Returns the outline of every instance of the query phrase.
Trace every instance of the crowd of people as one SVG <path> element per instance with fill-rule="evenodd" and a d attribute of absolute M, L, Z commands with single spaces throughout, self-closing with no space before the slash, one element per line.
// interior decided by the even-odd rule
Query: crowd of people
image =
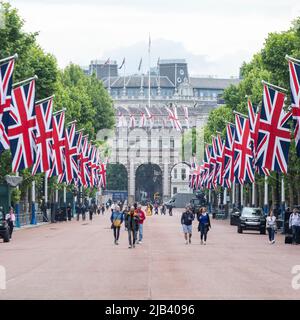
<path fill-rule="evenodd" d="M 135 248 L 135 244 L 142 244 L 143 238 L 143 228 L 144 222 L 146 218 L 146 215 L 142 208 L 140 204 L 135 203 L 134 205 L 130 206 L 125 206 L 124 209 L 119 205 L 117 204 L 111 206 L 111 218 L 110 216 L 111 224 L 111 228 L 113 231 L 114 241 L 115 245 L 119 244 L 120 233 L 121 231 L 121 227 L 124 222 L 125 229 L 128 233 L 128 240 L 129 244 L 128 248 L 130 249 Z"/>

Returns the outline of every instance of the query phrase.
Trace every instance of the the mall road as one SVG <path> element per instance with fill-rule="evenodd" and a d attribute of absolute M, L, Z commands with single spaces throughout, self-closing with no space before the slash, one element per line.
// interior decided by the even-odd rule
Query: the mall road
<path fill-rule="evenodd" d="M 277 241 L 273 246 L 268 243 L 267 236 L 253 232 L 238 234 L 235 226 L 230 226 L 228 221 L 212 221 L 212 229 L 209 231 L 207 245 L 200 245 L 197 223 L 194 223 L 194 231 L 191 245 L 185 245 L 180 223 L 180 213 L 178 209 L 173 216 L 151 216 L 146 219 L 144 231 L 144 242 L 133 249 L 128 249 L 127 232 L 122 228 L 119 246 L 114 245 L 112 232 L 110 228 L 109 214 L 94 217 L 94 221 L 78 221 L 56 223 L 17 231 L 13 234 L 13 240 L 9 243 L 3 243 L 0 239 L 0 266 L 0 282 L 6 270 L 6 290 L 0 289 L 0 299 L 300 299 L 300 292 L 297 288 L 296 274 L 292 274 L 292 268 L 300 263 L 300 245 L 285 245 L 283 235 L 277 235 Z"/>

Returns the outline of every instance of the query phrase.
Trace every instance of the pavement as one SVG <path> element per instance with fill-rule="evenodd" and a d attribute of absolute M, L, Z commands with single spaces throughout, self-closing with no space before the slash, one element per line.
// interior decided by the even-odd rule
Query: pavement
<path fill-rule="evenodd" d="M 11 243 L 3 243 L 0 239 L 0 264 L 6 269 L 6 289 L 2 290 L 0 281 L 0 299 L 163 299 L 300 299 L 300 291 L 292 288 L 293 277 L 292 268 L 298 264 L 300 273 L 300 246 L 284 245 L 284 235 L 277 234 L 275 244 L 269 245 L 267 236 L 254 232 L 238 234 L 235 227 L 229 225 L 229 221 L 212 220 L 212 229 L 209 231 L 207 245 L 200 245 L 197 223 L 194 223 L 192 245 L 185 245 L 180 223 L 180 210 L 175 210 L 173 216 L 153 216 L 147 217 L 144 228 L 144 241 L 134 249 L 128 249 L 127 232 L 122 228 L 119 246 L 114 245 L 112 231 L 110 227 L 109 214 L 95 216 L 93 221 L 75 221 L 41 225 L 35 228 L 24 228 L 13 234 Z"/>

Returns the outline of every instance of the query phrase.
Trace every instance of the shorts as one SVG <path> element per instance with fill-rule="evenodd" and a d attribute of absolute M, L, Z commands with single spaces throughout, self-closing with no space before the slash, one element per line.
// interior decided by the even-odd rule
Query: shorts
<path fill-rule="evenodd" d="M 183 232 L 186 233 L 192 234 L 192 225 L 187 225 L 183 224 L 182 226 L 183 228 Z"/>

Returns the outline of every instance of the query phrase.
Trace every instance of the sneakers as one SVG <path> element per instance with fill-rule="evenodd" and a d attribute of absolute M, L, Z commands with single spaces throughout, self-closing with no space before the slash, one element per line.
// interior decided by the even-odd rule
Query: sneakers
<path fill-rule="evenodd" d="M 185 244 L 188 245 L 188 240 L 186 240 Z"/>
<path fill-rule="evenodd" d="M 118 245 L 119 245 L 118 241 L 117 240 L 115 244 Z"/>
<path fill-rule="evenodd" d="M 206 241 L 204 241 L 204 245 L 206 245 Z"/>
<path fill-rule="evenodd" d="M 275 240 L 272 240 L 272 244 L 276 243 L 275 242 Z"/>
<path fill-rule="evenodd" d="M 137 244 L 142 244 L 142 240 L 141 240 L 137 242 L 139 243 Z"/>
<path fill-rule="evenodd" d="M 131 249 L 132 247 L 133 246 L 129 246 L 128 249 Z"/>

